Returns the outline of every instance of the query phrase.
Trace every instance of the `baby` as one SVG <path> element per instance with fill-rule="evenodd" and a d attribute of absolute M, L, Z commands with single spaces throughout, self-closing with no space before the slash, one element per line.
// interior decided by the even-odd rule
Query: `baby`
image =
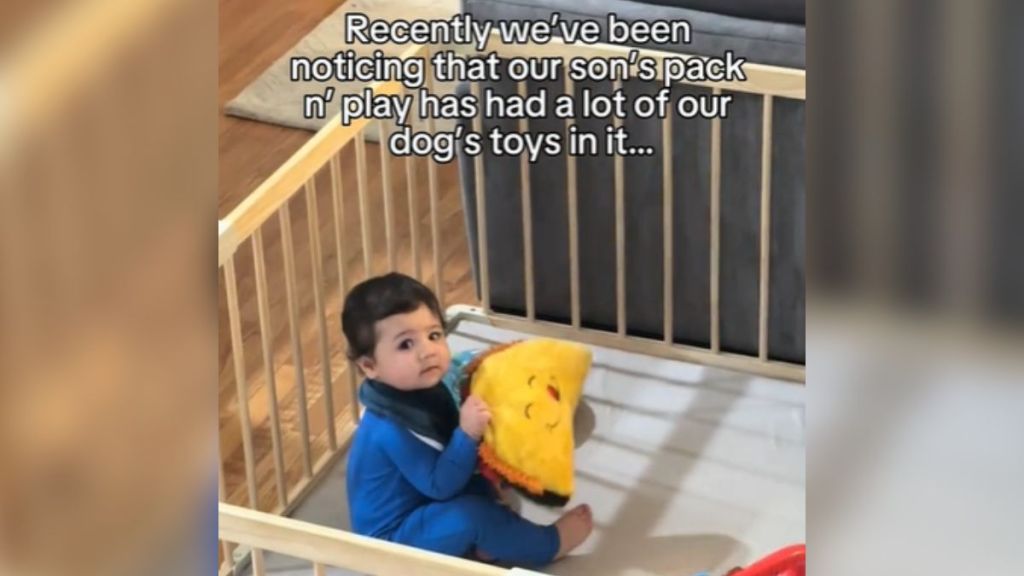
<path fill-rule="evenodd" d="M 349 347 L 349 355 L 366 377 L 359 390 L 359 400 L 367 409 L 353 440 L 347 467 L 347 483 L 352 529 L 357 533 L 450 555 L 482 559 L 508 565 L 540 567 L 562 557 L 581 544 L 592 531 L 592 513 L 586 504 L 571 509 L 552 525 L 538 525 L 524 519 L 501 503 L 498 493 L 478 472 L 478 445 L 490 420 L 490 411 L 482 400 L 470 394 L 460 409 L 455 390 L 457 370 L 450 370 L 451 354 L 445 338 L 443 317 L 436 296 L 425 286 L 409 276 L 393 273 L 367 280 L 351 290 L 343 306 L 342 325 Z"/>

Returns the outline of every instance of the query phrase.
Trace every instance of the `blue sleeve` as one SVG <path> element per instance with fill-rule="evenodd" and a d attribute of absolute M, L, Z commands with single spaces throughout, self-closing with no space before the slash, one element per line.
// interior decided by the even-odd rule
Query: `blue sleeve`
<path fill-rule="evenodd" d="M 407 430 L 394 426 L 389 426 L 388 439 L 383 445 L 384 451 L 395 464 L 405 479 L 424 495 L 435 500 L 447 500 L 462 492 L 475 471 L 477 464 L 477 443 L 460 428 L 456 428 L 451 440 L 444 450 L 439 452 L 418 439 Z"/>

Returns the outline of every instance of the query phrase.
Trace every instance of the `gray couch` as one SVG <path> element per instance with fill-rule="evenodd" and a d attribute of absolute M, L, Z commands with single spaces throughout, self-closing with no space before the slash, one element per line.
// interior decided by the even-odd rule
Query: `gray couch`
<path fill-rule="evenodd" d="M 729 48 L 752 62 L 804 68 L 803 0 L 661 0 L 653 3 L 624 0 L 463 0 L 463 10 L 485 20 L 545 18 L 557 11 L 565 18 L 594 18 L 602 21 L 610 11 L 625 19 L 686 19 L 693 27 L 691 44 L 658 49 L 718 56 Z M 761 97 L 737 93 L 722 127 L 720 314 L 722 350 L 757 355 L 760 183 Z M 769 358 L 799 363 L 804 361 L 805 265 L 804 102 L 776 98 L 773 119 Z M 704 347 L 710 346 L 709 250 L 710 120 L 675 120 L 673 134 L 674 200 L 674 341 Z M 629 334 L 661 338 L 663 310 L 662 191 L 660 151 L 656 156 L 625 158 L 626 297 Z M 581 319 L 585 326 L 614 331 L 616 316 L 613 162 L 611 157 L 578 157 L 581 300 Z M 537 316 L 568 323 L 570 312 L 569 244 L 567 223 L 566 158 L 541 158 L 531 169 Z M 525 314 L 519 158 L 486 156 L 485 164 L 491 303 L 496 310 L 517 315 Z M 463 198 L 473 263 L 478 261 L 473 160 L 460 155 Z M 626 119 L 631 145 L 661 146 L 661 120 Z M 564 131 L 564 120 L 531 120 L 530 131 Z M 578 119 L 579 129 L 601 133 L 606 121 Z M 630 94 L 655 89 L 632 80 L 623 85 Z M 512 131 L 514 121 L 484 120 L 485 131 L 495 124 Z M 508 82 L 491 85 L 510 94 L 515 86 Z M 704 89 L 679 86 L 675 93 L 699 93 Z M 562 83 L 551 82 L 548 91 L 558 93 Z"/>

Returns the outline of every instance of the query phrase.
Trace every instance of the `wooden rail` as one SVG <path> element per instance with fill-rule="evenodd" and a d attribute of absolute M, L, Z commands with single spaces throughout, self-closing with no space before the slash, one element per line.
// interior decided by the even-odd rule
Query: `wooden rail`
<path fill-rule="evenodd" d="M 429 552 L 314 524 L 272 515 L 221 503 L 219 507 L 219 532 L 221 539 L 227 542 L 248 547 L 255 551 L 274 552 L 309 561 L 311 565 L 335 566 L 378 576 L 407 576 L 412 573 L 421 576 L 507 576 L 511 572 L 501 568 L 451 556 Z"/>

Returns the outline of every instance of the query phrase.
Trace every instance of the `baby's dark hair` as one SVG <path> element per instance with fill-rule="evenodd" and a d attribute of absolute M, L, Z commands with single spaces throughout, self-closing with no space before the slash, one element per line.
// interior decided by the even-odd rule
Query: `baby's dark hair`
<path fill-rule="evenodd" d="M 368 279 L 351 289 L 346 297 L 341 319 L 343 332 L 348 342 L 348 356 L 352 361 L 364 356 L 372 356 L 376 345 L 377 336 L 375 326 L 377 322 L 393 315 L 413 312 L 424 305 L 435 315 L 444 328 L 444 317 L 440 309 L 440 304 L 432 291 L 419 281 L 403 274 L 394 272 Z"/>

